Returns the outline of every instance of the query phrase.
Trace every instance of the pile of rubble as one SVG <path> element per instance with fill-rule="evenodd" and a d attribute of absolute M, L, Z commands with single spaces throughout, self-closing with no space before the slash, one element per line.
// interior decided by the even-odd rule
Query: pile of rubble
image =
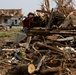
<path fill-rule="evenodd" d="M 49 4 L 49 0 L 45 0 L 46 9 L 43 7 L 45 7 L 42 3 L 42 8 L 41 10 L 37 10 L 37 12 L 43 13 L 49 16 L 47 26 L 43 28 L 44 27 L 39 27 L 31 28 L 31 29 L 26 31 L 26 33 L 20 32 L 19 34 L 18 32 L 16 38 L 13 43 L 12 41 L 6 44 L 10 46 L 6 46 L 10 48 L 9 49 L 5 48 L 1 48 L 0 51 L 0 56 L 3 56 L 0 59 L 1 60 L 0 63 L 1 64 L 5 65 L 5 67 L 9 67 L 8 68 L 5 75 L 38 75 L 47 75 L 45 74 L 52 75 L 76 75 L 76 36 L 75 18 L 75 8 L 74 10 L 72 3 L 73 5 L 72 0 L 54 0 L 57 4 L 57 10 L 52 9 L 50 13 Z M 0 66 L 0 69 L 6 69 L 1 67 L 3 66 Z M 5 62 L 7 63 L 2 63 Z M 2 73 L 1 75 L 3 75 Z M 45 19 L 46 21 L 46 18 Z"/>
<path fill-rule="evenodd" d="M 5 67 L 3 67 L 4 72 L 7 65 L 8 70 L 7 68 L 6 75 L 31 75 L 29 74 L 35 75 L 33 74 L 40 75 L 46 74 L 51 75 L 49 74 L 54 75 L 75 75 L 76 73 L 75 71 L 76 67 L 76 58 L 75 41 L 75 36 L 73 36 L 67 35 L 68 37 L 64 37 L 67 36 L 62 34 L 61 35 L 57 34 L 51 34 L 51 32 L 48 36 L 48 34 L 44 34 L 41 32 L 46 31 L 45 32 L 47 31 L 43 29 L 43 31 L 41 29 L 37 29 L 35 30 L 39 32 L 35 34 L 31 33 L 32 34 L 27 35 L 24 33 L 19 33 L 17 34 L 17 38 L 14 43 L 8 43 L 9 45 L 9 49 L 0 49 L 1 53 L 0 54 L 1 58 L 0 59 L 1 60 L 0 64 L 1 64 L 5 65 Z M 2 67 L 0 65 L 0 67 L 2 71 Z M 31 31 L 35 32 L 34 30 Z"/>

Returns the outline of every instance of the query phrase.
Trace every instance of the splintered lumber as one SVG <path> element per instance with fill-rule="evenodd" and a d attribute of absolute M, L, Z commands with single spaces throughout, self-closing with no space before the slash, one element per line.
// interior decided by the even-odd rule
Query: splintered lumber
<path fill-rule="evenodd" d="M 39 62 L 37 67 L 35 71 L 39 71 L 43 61 L 45 59 L 46 55 L 45 55 L 41 58 L 40 62 Z"/>
<path fill-rule="evenodd" d="M 68 0 L 68 3 L 67 0 L 65 6 L 71 5 L 69 4 L 73 1 L 72 0 Z"/>
<path fill-rule="evenodd" d="M 50 34 L 55 34 L 64 35 L 68 35 L 66 36 L 71 35 L 69 36 L 73 35 L 76 35 L 76 32 L 71 31 L 71 32 L 64 30 L 66 31 L 50 31 Z"/>
<path fill-rule="evenodd" d="M 51 32 L 46 29 L 32 29 L 28 32 L 34 35 L 39 35 L 37 34 L 42 35 L 46 35 L 51 34 L 49 33 Z"/>
<path fill-rule="evenodd" d="M 46 29 L 42 30 L 43 29 L 36 29 L 34 30 L 30 30 L 29 34 L 30 33 L 31 33 L 35 35 L 39 35 L 37 34 L 42 35 L 48 35 L 53 34 L 66 35 L 76 35 L 76 31 L 68 30 L 65 29 L 64 31 L 64 29 L 60 30 L 50 31 Z M 68 29 L 69 29 L 69 28 L 68 27 Z"/>
<path fill-rule="evenodd" d="M 74 40 L 74 37 L 67 37 L 62 39 L 58 39 L 55 41 L 67 41 Z"/>
<path fill-rule="evenodd" d="M 28 67 L 28 73 L 31 74 L 35 72 L 35 68 L 34 64 L 29 64 Z"/>
<path fill-rule="evenodd" d="M 58 48 L 53 47 L 42 43 L 41 42 L 37 42 L 38 45 L 46 47 L 50 49 L 51 50 L 58 51 L 56 52 L 65 53 L 62 51 Z"/>
<path fill-rule="evenodd" d="M 14 51 L 16 49 L 3 49 L 0 51 Z"/>
<path fill-rule="evenodd" d="M 29 45 L 31 41 L 32 37 L 33 36 L 29 36 L 27 39 L 26 43 L 19 43 L 19 45 L 26 48 L 27 50 L 29 47 Z"/>
<path fill-rule="evenodd" d="M 30 33 L 37 35 L 39 34 L 40 35 L 46 35 L 53 34 L 66 35 L 76 35 L 76 30 L 66 30 L 67 28 L 59 28 L 61 29 L 57 30 L 50 31 L 46 28 L 47 29 L 34 29 L 30 30 Z M 73 26 L 73 29 L 76 29 L 76 27 L 74 28 Z M 68 28 L 69 29 L 70 29 L 72 28 Z"/>
<path fill-rule="evenodd" d="M 72 19 L 73 18 L 69 18 L 73 15 L 73 12 L 71 12 L 66 18 L 62 24 L 61 23 L 60 27 L 66 27 L 71 23 Z M 69 19 L 68 21 L 66 20 Z"/>
<path fill-rule="evenodd" d="M 27 40 L 26 44 L 27 42 L 26 49 L 30 48 L 29 47 L 29 45 L 31 41 L 32 37 L 33 36 L 29 36 L 27 39 Z"/>
<path fill-rule="evenodd" d="M 43 74 L 53 72 L 58 72 L 62 69 L 59 67 L 51 67 L 49 68 L 40 70 L 41 74 Z"/>
<path fill-rule="evenodd" d="M 58 30 L 62 31 L 60 30 L 64 30 L 69 31 L 67 30 L 71 31 L 75 31 L 76 29 L 76 25 L 72 25 L 74 26 L 69 27 L 71 26 L 65 27 L 61 27 L 59 26 Z M 54 28 L 50 28 L 50 30 L 57 30 Z M 76 18 L 75 18 L 71 20 L 76 20 Z M 68 21 L 68 20 L 67 19 L 67 21 Z M 63 24 L 62 23 L 62 25 L 63 25 Z"/>
<path fill-rule="evenodd" d="M 55 35 L 49 35 L 51 36 L 46 36 L 47 39 L 51 40 L 55 40 L 59 37 Z"/>
<path fill-rule="evenodd" d="M 50 26 L 52 21 L 53 13 L 53 8 L 51 11 L 50 17 L 48 21 L 48 25 L 47 23 L 46 28 L 50 29 L 49 28 L 53 26 Z"/>
<path fill-rule="evenodd" d="M 35 52 L 39 53 L 41 56 L 40 52 L 33 46 L 37 43 L 35 41 L 35 43 L 33 43 L 32 47 L 34 51 L 35 49 Z"/>
<path fill-rule="evenodd" d="M 28 58 L 22 58 L 27 61 L 33 62 L 33 60 Z"/>
<path fill-rule="evenodd" d="M 42 10 L 36 10 L 37 12 L 46 13 L 51 14 L 51 12 Z"/>
<path fill-rule="evenodd" d="M 47 12 L 48 11 L 50 11 L 50 4 L 49 0 L 45 0 L 45 4 Z"/>

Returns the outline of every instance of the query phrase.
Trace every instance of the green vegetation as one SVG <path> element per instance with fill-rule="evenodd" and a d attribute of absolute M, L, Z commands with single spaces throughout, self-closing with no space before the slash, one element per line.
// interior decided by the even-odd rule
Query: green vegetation
<path fill-rule="evenodd" d="M 0 31 L 0 36 L 13 36 L 14 35 L 22 29 L 20 28 L 13 28 L 9 31 Z"/>

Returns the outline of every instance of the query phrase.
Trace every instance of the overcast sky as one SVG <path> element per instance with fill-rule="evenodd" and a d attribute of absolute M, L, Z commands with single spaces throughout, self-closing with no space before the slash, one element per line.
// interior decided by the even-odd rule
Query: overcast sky
<path fill-rule="evenodd" d="M 22 8 L 24 14 L 27 15 L 28 12 L 33 12 L 37 10 L 38 9 L 40 9 L 40 6 L 43 1 L 44 0 L 0 0 L 0 9 L 15 9 L 13 8 L 18 9 Z M 55 7 L 55 5 L 54 1 L 50 0 L 50 2 L 51 8 Z M 76 3 L 76 0 L 75 1 Z"/>
<path fill-rule="evenodd" d="M 28 12 L 33 12 L 37 10 L 35 9 L 40 9 L 40 6 L 43 1 L 44 0 L 0 0 L 0 9 L 15 9 L 13 8 L 17 9 L 20 8 L 18 9 L 22 8 L 24 14 L 27 15 Z M 50 6 L 52 6 L 56 5 L 54 4 L 52 5 Z"/>

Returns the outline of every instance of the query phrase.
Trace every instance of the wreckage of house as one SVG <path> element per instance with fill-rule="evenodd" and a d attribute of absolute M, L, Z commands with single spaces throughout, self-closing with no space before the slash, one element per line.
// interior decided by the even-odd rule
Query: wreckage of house
<path fill-rule="evenodd" d="M 18 34 L 18 31 L 15 38 L 16 39 L 10 40 L 4 44 L 0 47 L 0 75 L 72 75 L 76 75 L 76 29 L 75 25 L 76 21 L 75 22 L 76 13 L 74 8 L 72 4 L 75 4 L 71 2 L 74 0 L 54 0 L 57 4 L 57 10 L 52 9 L 51 11 L 49 5 L 49 0 L 44 0 L 45 2 L 43 3 L 46 3 L 42 5 L 42 9 L 35 11 L 39 12 L 38 15 L 39 17 L 36 16 L 36 19 L 35 19 L 32 24 L 34 26 L 30 28 L 25 30 L 24 32 L 22 31 L 21 33 L 21 30 Z M 41 24 L 42 21 L 42 25 L 44 22 L 43 20 L 47 21 L 46 26 L 47 27 L 43 27 L 39 24 Z M 4 38 L 2 41 L 1 43 L 3 43 Z M 7 37 L 10 39 L 10 36 Z M 41 16 L 41 21 L 40 19 Z M 37 26 L 38 24 L 38 28 Z M 3 38 L 3 36 L 1 37 Z M 7 39 L 5 40 L 7 41 Z M 40 25 L 40 28 L 39 26 Z M 6 36 L 5 37 L 6 39 Z M 5 74 L 4 73 L 5 71 Z"/>
<path fill-rule="evenodd" d="M 22 17 L 22 9 L 0 9 L 0 25 L 18 25 L 18 24 L 20 21 Z"/>

